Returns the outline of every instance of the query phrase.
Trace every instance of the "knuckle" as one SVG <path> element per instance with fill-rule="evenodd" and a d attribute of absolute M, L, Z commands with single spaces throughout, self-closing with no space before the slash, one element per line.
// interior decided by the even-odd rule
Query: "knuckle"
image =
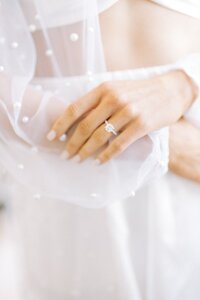
<path fill-rule="evenodd" d="M 86 158 L 86 157 L 90 156 L 90 152 L 88 148 L 88 147 L 85 146 L 83 147 L 82 148 L 79 153 L 79 154 L 82 158 Z"/>
<path fill-rule="evenodd" d="M 74 142 L 69 142 L 66 147 L 67 151 L 70 153 L 72 153 L 76 150 L 77 146 Z"/>
<path fill-rule="evenodd" d="M 121 94 L 117 91 L 115 90 L 110 91 L 108 94 L 107 93 L 105 100 L 106 98 L 106 105 L 110 106 L 111 107 L 120 106 L 124 106 L 125 102 L 125 100 L 122 94 Z"/>
<path fill-rule="evenodd" d="M 118 99 L 116 95 L 112 92 L 113 93 L 109 93 L 109 95 L 107 95 L 105 102 L 106 102 L 106 106 L 112 107 L 116 105 L 118 103 Z"/>
<path fill-rule="evenodd" d="M 138 117 L 137 115 L 137 120 L 136 120 L 138 127 L 141 131 L 146 132 L 148 131 L 148 126 L 149 128 L 147 121 L 148 120 L 144 117 L 140 115 Z"/>
<path fill-rule="evenodd" d="M 114 153 L 118 153 L 123 151 L 124 147 L 123 146 L 120 142 L 114 142 L 112 146 L 112 150 Z"/>
<path fill-rule="evenodd" d="M 106 142 L 106 138 L 105 137 L 100 131 L 96 131 L 93 135 L 92 138 L 96 144 L 100 145 L 105 143 Z"/>
<path fill-rule="evenodd" d="M 64 126 L 64 124 L 63 119 L 59 119 L 59 121 L 58 119 L 54 126 L 54 130 L 62 131 L 62 129 Z"/>
<path fill-rule="evenodd" d="M 91 132 L 91 128 L 90 124 L 86 121 L 82 121 L 82 123 L 81 121 L 77 128 L 77 130 L 80 135 L 84 135 L 84 136 L 89 134 Z"/>
<path fill-rule="evenodd" d="M 112 91 L 113 87 L 113 85 L 111 81 L 106 81 L 102 83 L 101 82 L 100 87 L 103 92 Z"/>
<path fill-rule="evenodd" d="M 102 158 L 101 156 L 102 161 L 106 161 L 110 159 L 111 158 L 111 154 L 107 152 L 105 152 L 102 156 Z"/>
<path fill-rule="evenodd" d="M 74 119 L 78 117 L 78 108 L 76 104 L 74 104 L 76 103 L 72 104 L 66 109 L 66 113 L 68 117 L 69 115 L 69 117 Z"/>
<path fill-rule="evenodd" d="M 128 119 L 132 119 L 134 116 L 134 110 L 132 106 L 133 105 L 128 105 L 124 107 L 122 112 L 124 117 Z"/>
<path fill-rule="evenodd" d="M 108 106 L 112 107 L 117 105 L 124 104 L 125 100 L 123 94 L 118 90 L 113 82 L 105 82 L 101 84 L 101 87 L 105 97 L 105 104 Z"/>

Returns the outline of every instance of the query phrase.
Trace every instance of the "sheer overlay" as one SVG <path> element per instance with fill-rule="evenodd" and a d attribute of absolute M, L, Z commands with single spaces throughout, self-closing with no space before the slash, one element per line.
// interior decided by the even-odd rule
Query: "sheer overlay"
<path fill-rule="evenodd" d="M 47 141 L 46 135 L 53 123 L 69 103 L 77 99 L 102 82 L 118 78 L 116 74 L 106 73 L 106 69 L 102 46 L 98 20 L 99 3 L 95 1 L 61 1 L 59 5 L 54 1 L 50 2 L 44 1 L 29 1 L 15 2 L 2 1 L 1 10 L 1 33 L 0 58 L 1 72 L 0 82 L 2 86 L 0 108 L 1 118 L 1 136 L 0 159 L 2 164 L 20 183 L 29 187 L 35 195 L 46 195 L 84 206 L 91 207 L 99 207 L 115 200 L 124 199 L 135 192 L 142 185 L 150 179 L 156 178 L 167 170 L 168 154 L 168 130 L 164 128 L 140 140 L 130 147 L 118 158 L 102 166 L 95 166 L 93 157 L 80 166 L 71 161 L 63 162 L 60 158 L 60 154 L 64 147 L 62 142 L 51 143 Z M 42 90 L 42 84 L 51 78 L 52 82 Z M 55 22 L 58 18 L 60 22 L 56 28 Z M 139 76 L 143 77 L 142 69 Z M 33 81 L 37 79 L 37 84 Z"/>

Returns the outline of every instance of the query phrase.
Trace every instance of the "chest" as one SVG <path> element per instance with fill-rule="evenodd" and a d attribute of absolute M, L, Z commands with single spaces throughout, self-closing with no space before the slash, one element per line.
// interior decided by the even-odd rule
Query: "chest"
<path fill-rule="evenodd" d="M 112 70 L 117 69 L 121 69 L 143 67 L 159 64 L 165 64 L 173 62 L 177 59 L 186 54 L 192 52 L 200 51 L 200 40 L 196 38 L 200 33 L 200 21 L 196 19 L 159 5 L 147 0 L 120 0 L 107 10 L 100 14 L 100 25 L 105 56 L 108 68 Z"/>

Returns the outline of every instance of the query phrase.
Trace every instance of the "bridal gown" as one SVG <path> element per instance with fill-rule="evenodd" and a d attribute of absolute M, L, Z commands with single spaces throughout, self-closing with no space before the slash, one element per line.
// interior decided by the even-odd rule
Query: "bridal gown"
<path fill-rule="evenodd" d="M 1 58 L 0 63 L 1 99 L 0 103 L 1 127 L 0 161 L 2 166 L 1 177 L 1 193 L 6 201 L 9 218 L 13 225 L 16 245 L 16 255 L 18 259 L 17 286 L 14 300 L 141 300 L 197 300 L 200 296 L 199 280 L 200 276 L 200 185 L 174 175 L 167 171 L 168 155 L 168 129 L 164 128 L 143 138 L 128 149 L 120 156 L 104 166 L 95 166 L 92 158 L 80 165 L 72 161 L 64 162 L 58 157 L 65 144 L 61 141 L 51 144 L 46 139 L 46 135 L 53 122 L 70 102 L 75 100 L 103 81 L 146 78 L 177 68 L 177 64 L 107 73 L 102 50 L 98 21 L 98 13 L 108 7 L 108 3 L 92 1 L 60 1 L 60 10 L 57 1 L 24 1 L 1 2 L 0 12 L 4 26 L 0 27 Z M 116 1 L 108 1 L 110 6 Z M 12 17 L 12 22 L 7 21 Z"/>

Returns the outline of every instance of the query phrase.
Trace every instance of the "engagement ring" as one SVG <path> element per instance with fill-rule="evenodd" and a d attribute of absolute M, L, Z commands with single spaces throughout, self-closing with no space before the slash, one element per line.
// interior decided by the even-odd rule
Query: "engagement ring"
<path fill-rule="evenodd" d="M 105 127 L 104 127 L 107 132 L 110 132 L 114 134 L 115 135 L 117 135 L 117 132 L 113 124 L 109 123 L 106 119 L 105 123 Z"/>

